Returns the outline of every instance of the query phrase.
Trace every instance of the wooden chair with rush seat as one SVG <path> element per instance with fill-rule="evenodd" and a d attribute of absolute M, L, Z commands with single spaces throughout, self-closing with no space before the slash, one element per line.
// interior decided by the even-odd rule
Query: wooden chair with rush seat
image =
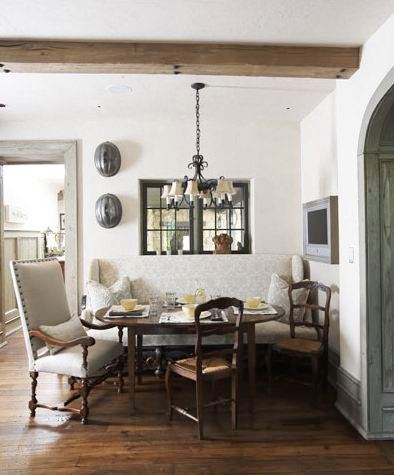
<path fill-rule="evenodd" d="M 273 346 L 273 350 L 289 356 L 292 358 L 310 358 L 312 365 L 313 380 L 314 392 L 314 402 L 317 401 L 319 385 L 322 379 L 324 385 L 326 384 L 328 372 L 328 350 L 329 318 L 331 295 L 331 289 L 323 284 L 315 281 L 303 281 L 294 284 L 290 284 L 288 292 L 290 304 L 289 320 L 290 328 L 290 337 L 279 341 Z M 316 329 L 317 340 L 313 340 L 304 338 L 298 338 L 296 334 L 296 329 L 300 326 Z M 293 300 L 293 292 L 299 289 L 305 289 L 309 291 L 309 302 L 318 302 L 314 303 L 295 304 Z M 324 306 L 318 303 L 319 292 L 323 292 L 325 296 Z M 295 309 L 300 309 L 305 312 L 301 318 L 295 318 Z M 311 321 L 307 321 L 307 312 L 317 312 L 317 315 L 312 314 Z M 318 312 L 323 312 L 324 316 L 322 321 L 319 320 Z"/>
<path fill-rule="evenodd" d="M 233 430 L 237 428 L 237 424 L 239 392 L 239 377 L 241 361 L 241 327 L 243 315 L 243 302 L 234 298 L 219 298 L 197 306 L 195 314 L 196 339 L 194 356 L 168 363 L 165 380 L 167 393 L 169 421 L 171 420 L 174 410 L 197 422 L 199 439 L 204 439 L 204 408 L 221 404 L 231 404 Z M 172 374 L 194 381 L 196 390 L 196 403 L 197 409 L 195 416 L 185 408 L 173 404 L 171 379 Z M 209 382 L 214 383 L 231 377 L 231 397 L 224 399 L 217 399 L 204 405 L 204 383 Z M 239 310 L 234 324 L 212 323 L 201 323 L 200 316 L 202 312 L 217 309 L 223 310 L 230 307 L 235 307 Z M 223 335 L 232 333 L 234 336 L 234 343 L 232 348 L 206 352 L 203 348 L 203 338 L 212 335 Z M 225 358 L 231 356 L 231 361 Z"/>

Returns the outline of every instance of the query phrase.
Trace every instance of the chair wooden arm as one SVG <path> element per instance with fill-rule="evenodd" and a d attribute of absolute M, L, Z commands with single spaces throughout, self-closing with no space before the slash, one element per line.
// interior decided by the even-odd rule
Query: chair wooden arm
<path fill-rule="evenodd" d="M 97 330 L 104 330 L 116 327 L 116 325 L 110 324 L 96 324 L 89 322 L 85 320 L 80 317 L 80 320 L 83 326 L 90 329 Z"/>
<path fill-rule="evenodd" d="M 56 346 L 60 346 L 65 348 L 80 345 L 86 347 L 93 346 L 95 343 L 95 339 L 92 337 L 86 336 L 74 339 L 75 340 L 65 341 L 54 338 L 46 334 L 40 330 L 31 330 L 28 334 L 32 337 L 36 337 L 51 345 Z"/>

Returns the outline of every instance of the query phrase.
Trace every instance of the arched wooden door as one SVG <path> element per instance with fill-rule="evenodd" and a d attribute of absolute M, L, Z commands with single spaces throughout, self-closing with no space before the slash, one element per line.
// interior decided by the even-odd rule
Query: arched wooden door
<path fill-rule="evenodd" d="M 367 373 L 367 418 L 368 436 L 372 438 L 394 437 L 394 85 L 385 95 L 375 110 L 368 127 L 364 152 L 366 224 L 366 259 L 367 309 Z"/>

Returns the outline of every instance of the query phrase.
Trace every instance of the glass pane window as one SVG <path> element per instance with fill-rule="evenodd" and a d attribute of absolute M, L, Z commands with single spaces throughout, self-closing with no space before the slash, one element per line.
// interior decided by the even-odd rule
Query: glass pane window
<path fill-rule="evenodd" d="M 233 195 L 232 206 L 228 204 L 207 209 L 202 209 L 201 246 L 200 248 L 202 253 L 209 253 L 214 251 L 214 244 L 211 239 L 216 235 L 227 234 L 233 238 L 231 249 L 231 253 L 249 253 L 248 205 L 249 199 L 249 183 L 234 183 L 235 194 Z"/>
<path fill-rule="evenodd" d="M 234 182 L 235 193 L 231 205 L 227 203 L 223 205 L 204 209 L 203 204 L 200 200 L 196 200 L 194 208 L 189 208 L 184 201 L 179 210 L 167 209 L 166 200 L 161 198 L 164 185 L 170 183 L 166 180 L 141 181 L 141 246 L 143 254 L 169 253 L 173 254 L 182 253 L 214 253 L 214 247 L 213 238 L 220 234 L 226 234 L 232 237 L 233 241 L 231 247 L 231 253 L 250 253 L 248 216 L 249 210 L 249 182 Z"/>
<path fill-rule="evenodd" d="M 167 209 L 166 200 L 161 198 L 163 187 L 167 182 L 159 182 L 153 181 L 141 183 L 141 232 L 142 254 L 155 254 L 170 253 L 175 254 L 179 252 L 189 253 L 193 247 L 191 243 L 192 237 L 192 219 L 191 212 L 188 208 L 177 210 L 171 209 Z"/>

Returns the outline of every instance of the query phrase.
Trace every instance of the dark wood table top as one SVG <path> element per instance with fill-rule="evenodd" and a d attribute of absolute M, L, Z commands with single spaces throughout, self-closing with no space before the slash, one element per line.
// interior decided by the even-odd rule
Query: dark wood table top
<path fill-rule="evenodd" d="M 173 333 L 190 333 L 190 331 L 194 329 L 195 325 L 194 321 L 187 323 L 159 323 L 160 315 L 151 315 L 148 317 L 126 317 L 108 318 L 104 315 L 96 318 L 106 324 L 112 324 L 115 326 L 128 327 L 133 328 L 136 332 L 140 331 L 144 333 L 148 334 L 152 331 L 164 334 Z M 277 314 L 264 315 L 257 312 L 251 315 L 247 314 L 243 316 L 243 321 L 242 325 L 254 325 L 277 320 L 283 316 L 285 312 L 283 308 L 278 306 L 273 305 L 277 313 Z M 216 322 L 216 324 L 221 325 L 231 324 L 235 323 L 235 316 L 227 318 L 230 320 L 227 322 Z M 181 310 L 177 308 L 174 310 L 163 309 L 163 313 L 171 313 Z"/>

